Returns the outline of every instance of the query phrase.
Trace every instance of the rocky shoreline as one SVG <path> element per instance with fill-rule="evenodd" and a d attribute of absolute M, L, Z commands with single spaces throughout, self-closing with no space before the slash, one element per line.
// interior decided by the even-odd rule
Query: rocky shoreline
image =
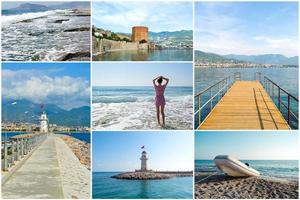
<path fill-rule="evenodd" d="M 90 157 L 90 144 L 87 143 L 73 137 L 66 135 L 60 134 L 56 134 L 56 136 L 61 138 L 70 148 L 79 160 L 81 164 L 82 164 L 89 170 L 91 169 L 90 162 L 91 164 Z"/>
<path fill-rule="evenodd" d="M 169 179 L 175 177 L 182 177 L 193 176 L 193 173 L 191 172 L 165 172 L 153 171 L 141 172 L 138 171 L 134 172 L 127 172 L 116 175 L 111 177 L 112 178 L 120 179 L 135 180 L 154 180 L 165 179 Z"/>

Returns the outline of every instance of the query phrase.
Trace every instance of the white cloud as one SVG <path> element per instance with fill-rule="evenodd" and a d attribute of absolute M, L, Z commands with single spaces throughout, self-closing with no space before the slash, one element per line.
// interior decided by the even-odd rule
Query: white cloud
<path fill-rule="evenodd" d="M 79 107 L 85 105 L 89 105 L 90 94 L 89 81 L 82 78 L 76 78 L 68 76 L 57 76 L 51 77 L 42 73 L 41 71 L 35 70 L 22 70 L 14 71 L 4 69 L 6 70 L 2 70 L 2 94 L 4 98 L 17 100 L 20 99 L 26 99 L 35 103 L 54 104 L 66 109 L 70 109 L 75 107 Z"/>
<path fill-rule="evenodd" d="M 110 2 L 94 2 L 93 5 L 93 24 L 100 28 L 102 28 L 116 32 L 131 32 L 131 26 L 141 25 L 148 26 L 150 30 L 155 32 L 164 31 L 171 31 L 180 30 L 184 29 L 191 30 L 193 26 L 192 7 L 191 2 L 123 2 L 114 3 Z"/>
<path fill-rule="evenodd" d="M 244 17 L 240 17 L 242 12 L 238 9 L 246 4 L 242 4 L 239 8 L 238 4 L 226 3 L 216 3 L 207 2 L 196 5 L 195 26 L 195 41 L 194 45 L 195 49 L 224 55 L 225 54 L 243 54 L 247 55 L 268 54 L 283 54 L 287 56 L 293 56 L 298 55 L 298 37 L 293 34 L 287 33 L 277 33 L 276 30 L 279 30 L 282 24 L 278 24 L 278 26 L 272 27 L 269 25 L 268 20 L 263 19 L 259 22 L 254 22 Z M 267 18 L 273 17 L 276 13 L 264 16 Z"/>

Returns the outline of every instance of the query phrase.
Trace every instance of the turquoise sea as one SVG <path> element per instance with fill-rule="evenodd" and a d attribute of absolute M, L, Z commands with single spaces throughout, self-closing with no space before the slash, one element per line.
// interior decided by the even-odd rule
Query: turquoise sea
<path fill-rule="evenodd" d="M 93 105 L 93 127 L 97 129 L 157 129 L 155 101 L 155 92 L 154 87 L 150 86 L 140 87 L 128 87 L 121 86 L 117 87 L 93 87 L 93 95 L 92 99 Z M 168 86 L 165 91 L 165 96 L 166 104 L 165 108 L 166 118 L 166 123 L 169 129 L 180 129 L 185 130 L 193 128 L 193 87 L 170 87 Z"/>
<path fill-rule="evenodd" d="M 256 72 L 261 72 L 262 76 L 266 76 L 281 87 L 293 95 L 298 98 L 298 68 L 286 68 L 275 67 L 271 68 L 200 68 L 195 68 L 195 94 L 199 93 L 208 87 L 220 81 L 226 77 L 231 76 L 231 80 L 233 80 L 233 76 L 235 72 L 241 72 L 241 80 L 254 80 L 254 76 Z M 291 101 L 292 110 L 298 114 L 298 105 L 295 101 Z M 204 110 L 202 117 L 202 121 L 207 115 L 210 109 Z M 209 94 L 208 94 L 202 98 L 201 105 L 209 98 Z M 273 102 L 274 101 L 276 105 L 278 101 L 275 94 L 274 98 L 272 95 Z M 195 99 L 194 110 L 198 108 L 197 99 Z M 287 97 L 282 94 L 282 100 L 287 102 Z M 199 127 L 197 122 L 195 119 L 195 127 Z M 298 126 L 295 122 L 293 128 L 298 128 Z M 218 103 L 215 100 L 214 104 Z M 282 111 L 286 112 L 285 110 Z"/>
<path fill-rule="evenodd" d="M 273 179 L 276 179 L 292 181 L 298 181 L 298 173 L 299 175 L 298 166 L 298 161 L 296 160 L 241 160 L 241 162 L 246 163 L 246 162 L 250 164 L 250 166 L 257 170 L 261 173 L 261 177 Z M 202 172 L 213 173 L 218 171 L 218 170 L 213 160 L 195 160 L 195 172 Z"/>
<path fill-rule="evenodd" d="M 92 57 L 94 61 L 192 61 L 193 57 L 193 50 L 191 49 L 164 49 L 162 50 L 158 50 L 146 51 L 142 50 L 130 51 L 124 51 L 108 52 L 102 55 Z"/>
<path fill-rule="evenodd" d="M 139 199 L 154 198 L 166 198 L 173 199 L 177 198 L 184 199 L 193 199 L 193 177 L 177 177 L 169 179 L 159 180 L 122 180 L 111 178 L 111 176 L 121 173 L 122 172 L 93 172 L 93 181 L 92 186 L 93 194 L 93 198 L 98 198 L 107 199 L 111 198 L 128 199 L 134 199 L 141 198 Z"/>

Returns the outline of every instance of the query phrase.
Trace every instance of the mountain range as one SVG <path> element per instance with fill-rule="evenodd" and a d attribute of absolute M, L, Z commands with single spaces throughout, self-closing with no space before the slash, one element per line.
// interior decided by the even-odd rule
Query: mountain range
<path fill-rule="evenodd" d="M 17 7 L 8 9 L 2 9 L 2 14 L 16 14 L 20 13 L 37 12 L 41 12 L 50 10 L 61 9 L 71 9 L 86 8 L 90 9 L 89 4 L 88 2 L 67 2 L 63 3 L 55 5 L 48 5 L 48 6 L 40 4 L 30 3 L 26 3 L 22 4 Z"/>
<path fill-rule="evenodd" d="M 279 54 L 272 54 L 254 55 L 240 55 L 230 54 L 228 55 L 224 55 L 225 58 L 234 59 L 250 62 L 258 64 L 273 64 L 292 65 L 298 65 L 298 56 L 291 57 L 287 57 L 283 55 Z"/>
<path fill-rule="evenodd" d="M 192 40 L 193 38 L 193 31 L 191 30 L 181 30 L 179 31 L 175 31 L 171 32 L 169 31 L 155 32 L 151 32 L 151 30 L 148 34 L 149 40 L 157 40 L 163 38 L 175 38 L 179 40 L 180 39 L 188 39 Z"/>
<path fill-rule="evenodd" d="M 222 56 L 217 54 L 204 52 L 202 51 L 196 50 L 195 53 L 195 60 L 196 64 L 198 62 L 208 62 L 212 63 L 219 62 L 217 63 L 234 62 L 239 62 L 239 60 L 226 58 Z"/>
<path fill-rule="evenodd" d="M 291 57 L 287 57 L 283 55 L 279 54 L 272 54 L 252 55 L 238 55 L 234 54 L 224 55 L 220 55 L 212 53 L 209 53 L 201 51 L 195 51 L 195 58 L 196 62 L 249 62 L 257 64 L 272 64 L 277 65 L 275 64 L 284 65 L 298 65 L 298 61 L 299 57 L 297 56 Z"/>
<path fill-rule="evenodd" d="M 52 104 L 45 104 L 44 109 L 48 117 L 50 124 L 54 124 L 66 126 L 90 126 L 90 106 L 83 106 L 78 108 L 74 108 L 70 110 L 66 110 L 61 108 L 56 105 Z M 4 121 L 19 122 L 38 123 L 38 119 L 41 113 L 40 105 L 27 100 L 18 100 L 16 101 L 12 100 L 2 102 L 2 117 Z M 12 102 L 18 102 L 15 104 Z"/>

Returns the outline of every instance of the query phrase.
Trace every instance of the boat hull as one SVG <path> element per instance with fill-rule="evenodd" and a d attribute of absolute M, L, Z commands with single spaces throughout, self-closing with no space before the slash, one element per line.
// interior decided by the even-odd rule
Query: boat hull
<path fill-rule="evenodd" d="M 256 177 L 260 175 L 260 173 L 256 170 L 246 165 L 233 157 L 226 155 L 220 155 L 215 157 L 214 161 L 217 167 L 228 176 L 237 177 Z"/>

